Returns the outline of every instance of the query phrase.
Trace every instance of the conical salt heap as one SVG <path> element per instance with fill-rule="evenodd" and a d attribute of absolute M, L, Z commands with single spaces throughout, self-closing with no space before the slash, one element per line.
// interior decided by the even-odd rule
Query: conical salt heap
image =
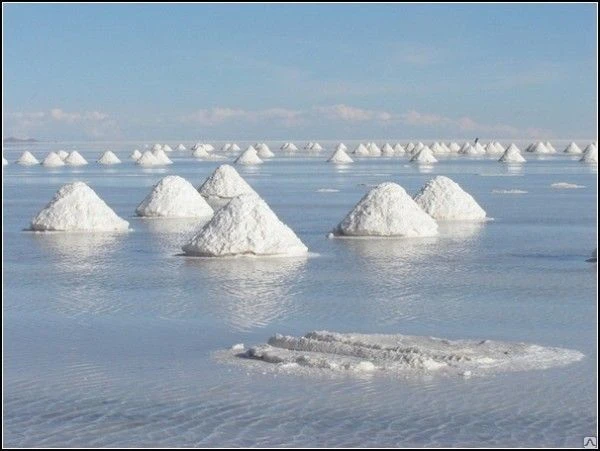
<path fill-rule="evenodd" d="M 438 234 L 438 227 L 434 219 L 424 212 L 405 191 L 402 187 L 394 183 L 386 182 L 370 190 L 356 205 L 333 231 L 334 235 L 357 236 L 385 236 L 408 237 L 419 237 L 434 236 Z"/>
<path fill-rule="evenodd" d="M 162 164 L 160 162 L 152 152 L 146 149 L 136 161 L 136 164 L 146 167 L 154 166 L 158 166 Z"/>
<path fill-rule="evenodd" d="M 213 210 L 198 192 L 193 185 L 183 178 L 178 176 L 167 176 L 158 182 L 151 191 L 136 209 L 136 215 L 144 217 L 164 217 L 181 218 L 204 217 L 213 215 Z"/>
<path fill-rule="evenodd" d="M 348 150 L 346 145 L 344 143 L 340 143 L 336 146 L 336 150 L 342 149 L 342 150 L 346 152 Z"/>
<path fill-rule="evenodd" d="M 46 167 L 60 167 L 65 165 L 64 161 L 62 160 L 58 154 L 54 152 L 50 152 L 44 159 L 41 164 Z"/>
<path fill-rule="evenodd" d="M 72 151 L 64 160 L 65 164 L 69 165 L 70 166 L 78 166 L 87 165 L 88 163 L 83 156 L 82 156 L 76 151 Z"/>
<path fill-rule="evenodd" d="M 291 151 L 296 151 L 298 150 L 297 146 L 293 143 L 289 142 L 285 142 L 281 147 L 281 150 L 286 151 L 293 152 Z"/>
<path fill-rule="evenodd" d="M 258 157 L 262 159 L 267 158 L 271 158 L 275 156 L 275 155 L 270 149 L 267 144 L 263 143 L 261 143 L 256 149 Z"/>
<path fill-rule="evenodd" d="M 406 146 L 405 148 L 406 152 L 413 153 L 415 146 L 413 142 L 409 142 Z"/>
<path fill-rule="evenodd" d="M 369 156 L 370 154 L 369 150 L 363 145 L 365 144 L 360 143 L 353 152 L 354 155 L 361 156 Z"/>
<path fill-rule="evenodd" d="M 338 148 L 331 156 L 327 161 L 328 162 L 338 164 L 342 164 L 353 163 L 352 159 L 342 148 Z"/>
<path fill-rule="evenodd" d="M 173 152 L 173 149 L 167 144 L 166 144 L 162 146 L 162 150 L 165 152 L 170 153 L 168 152 Z"/>
<path fill-rule="evenodd" d="M 366 148 L 368 149 L 370 157 L 371 156 L 380 156 L 382 153 L 381 149 L 377 146 L 377 144 L 373 142 L 368 142 Z"/>
<path fill-rule="evenodd" d="M 572 142 L 565 148 L 564 153 L 571 154 L 582 154 L 583 152 L 575 142 Z"/>
<path fill-rule="evenodd" d="M 208 198 L 231 199 L 243 194 L 255 193 L 251 186 L 242 178 L 233 166 L 225 164 L 217 168 L 197 190 L 203 197 Z"/>
<path fill-rule="evenodd" d="M 117 156 L 116 154 L 109 150 L 106 150 L 97 161 L 99 164 L 108 165 L 118 164 L 122 162 L 121 161 Z"/>
<path fill-rule="evenodd" d="M 498 148 L 493 142 L 489 142 L 485 147 L 485 151 L 487 155 L 491 155 L 500 154 L 504 153 L 504 151 Z"/>
<path fill-rule="evenodd" d="M 182 247 L 183 251 L 188 255 L 212 257 L 241 255 L 258 256 L 297 256 L 304 255 L 308 252 L 307 248 L 289 227 L 282 223 L 265 202 L 256 194 L 244 194 L 233 199 L 224 207 L 218 210 L 211 219 L 190 242 Z"/>
<path fill-rule="evenodd" d="M 544 143 L 540 141 L 535 143 L 528 148 L 527 151 L 528 152 L 536 154 L 548 154 L 552 153 L 544 144 Z"/>
<path fill-rule="evenodd" d="M 399 143 L 396 143 L 394 146 L 394 153 L 397 155 L 401 155 L 406 153 L 406 151 L 404 147 Z"/>
<path fill-rule="evenodd" d="M 414 162 L 425 164 L 437 163 L 438 161 L 434 156 L 430 148 L 425 146 L 419 150 L 409 161 Z"/>
<path fill-rule="evenodd" d="M 142 155 L 142 153 L 137 149 L 135 149 L 129 157 L 135 161 L 137 161 Z"/>
<path fill-rule="evenodd" d="M 544 144 L 546 148 L 551 152 L 549 153 L 556 153 L 556 150 L 551 143 L 552 142 L 546 141 Z"/>
<path fill-rule="evenodd" d="M 179 144 L 176 149 L 178 151 L 185 151 L 186 149 L 186 148 L 183 144 Z"/>
<path fill-rule="evenodd" d="M 506 150 L 498 161 L 504 163 L 511 164 L 522 163 L 526 162 L 525 158 L 521 154 L 520 150 L 518 148 L 515 144 L 511 143 L 509 147 Z"/>
<path fill-rule="evenodd" d="M 167 155 L 163 149 L 164 148 L 160 148 L 152 150 L 152 154 L 156 157 L 157 160 L 159 165 L 165 165 L 174 163 L 172 161 Z"/>
<path fill-rule="evenodd" d="M 414 197 L 415 202 L 428 214 L 436 220 L 482 221 L 486 219 L 486 213 L 478 204 L 473 197 L 462 189 L 459 185 L 449 178 L 444 176 L 438 176 L 428 182 Z"/>
<path fill-rule="evenodd" d="M 452 152 L 453 153 L 457 153 L 460 151 L 461 147 L 458 143 L 454 142 L 451 142 L 448 147 Z"/>
<path fill-rule="evenodd" d="M 263 163 L 262 159 L 258 155 L 256 150 L 253 146 L 249 146 L 234 162 L 235 164 L 248 165 L 255 165 Z"/>
<path fill-rule="evenodd" d="M 59 150 L 57 153 L 58 156 L 64 161 L 69 155 L 69 153 L 67 151 L 63 150 Z"/>
<path fill-rule="evenodd" d="M 35 165 L 39 164 L 39 162 L 35 156 L 30 152 L 25 150 L 16 162 L 17 164 L 25 166 Z"/>
<path fill-rule="evenodd" d="M 118 216 L 89 186 L 82 182 L 74 182 L 61 187 L 47 206 L 37 214 L 31 223 L 30 229 L 37 231 L 82 231 L 101 232 L 124 231 L 128 230 L 129 223 Z"/>
<path fill-rule="evenodd" d="M 393 156 L 395 153 L 394 149 L 390 144 L 386 142 L 381 149 L 381 154 L 385 156 Z"/>
<path fill-rule="evenodd" d="M 583 156 L 580 161 L 590 164 L 597 164 L 598 162 L 597 149 L 596 145 L 591 144 L 588 149 Z"/>

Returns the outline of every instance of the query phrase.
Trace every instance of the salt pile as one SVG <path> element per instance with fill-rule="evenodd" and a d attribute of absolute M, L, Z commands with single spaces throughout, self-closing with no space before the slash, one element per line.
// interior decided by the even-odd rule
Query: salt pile
<path fill-rule="evenodd" d="M 157 143 L 155 144 L 151 147 L 151 151 L 154 152 L 160 150 L 162 150 L 162 145 Z"/>
<path fill-rule="evenodd" d="M 161 165 L 160 161 L 156 158 L 156 156 L 149 150 L 145 150 L 141 156 L 136 160 L 136 164 L 146 167 L 155 166 Z"/>
<path fill-rule="evenodd" d="M 338 147 L 338 148 L 331 156 L 327 161 L 328 162 L 338 164 L 342 164 L 353 163 L 353 161 L 351 157 L 344 151 L 344 149 Z"/>
<path fill-rule="evenodd" d="M 231 199 L 243 194 L 256 193 L 252 188 L 239 174 L 234 167 L 225 164 L 218 167 L 198 189 L 199 193 L 206 198 L 210 198 Z"/>
<path fill-rule="evenodd" d="M 273 369 L 288 372 L 305 372 L 312 374 L 327 371 L 353 373 L 375 372 L 392 376 L 411 376 L 416 377 L 429 376 L 458 377 L 481 376 L 504 372 L 537 370 L 567 365 L 582 359 L 584 355 L 578 351 L 523 343 L 515 343 L 487 340 L 450 340 L 426 336 L 343 333 L 324 331 L 313 331 L 301 337 L 286 336 L 278 334 L 271 337 L 266 344 L 251 347 L 245 351 L 239 346 L 218 354 L 230 358 L 234 358 L 239 362 L 245 361 L 248 365 L 271 364 Z"/>
<path fill-rule="evenodd" d="M 344 143 L 340 143 L 336 146 L 336 150 L 340 150 L 340 149 L 346 152 L 348 150 L 346 145 Z"/>
<path fill-rule="evenodd" d="M 505 151 L 496 146 L 495 143 L 491 142 L 485 146 L 485 150 L 486 154 L 491 155 L 497 154 L 501 154 Z"/>
<path fill-rule="evenodd" d="M 549 141 L 546 141 L 544 144 L 546 148 L 551 152 L 549 153 L 556 153 L 556 150 Z"/>
<path fill-rule="evenodd" d="M 414 162 L 425 164 L 437 163 L 438 161 L 434 156 L 430 148 L 425 146 L 419 150 L 409 161 Z"/>
<path fill-rule="evenodd" d="M 367 142 L 366 148 L 368 149 L 370 157 L 371 156 L 380 156 L 382 153 L 381 149 L 373 142 L 369 142 L 368 144 Z"/>
<path fill-rule="evenodd" d="M 402 154 L 406 153 L 406 151 L 404 147 L 399 143 L 396 143 L 394 146 L 394 153 L 399 155 Z"/>
<path fill-rule="evenodd" d="M 526 162 L 525 158 L 521 155 L 520 151 L 517 146 L 511 143 L 509 147 L 506 150 L 498 161 L 504 163 L 513 164 L 518 163 L 522 163 Z"/>
<path fill-rule="evenodd" d="M 158 149 L 156 149 L 152 151 L 152 153 L 155 157 L 158 162 L 159 165 L 164 165 L 173 163 L 162 148 Z"/>
<path fill-rule="evenodd" d="M 312 151 L 318 151 L 316 152 L 323 150 L 322 146 L 317 142 L 313 144 L 310 149 Z"/>
<path fill-rule="evenodd" d="M 441 146 L 439 142 L 433 142 L 430 147 L 431 151 L 435 154 L 441 154 L 446 153 L 445 149 Z"/>
<path fill-rule="evenodd" d="M 502 145 L 502 144 L 497 141 L 495 141 L 493 142 L 495 146 L 498 150 L 498 153 L 502 153 L 506 150 L 505 149 Z"/>
<path fill-rule="evenodd" d="M 69 153 L 64 150 L 59 150 L 57 153 L 58 156 L 64 161 L 69 155 Z"/>
<path fill-rule="evenodd" d="M 597 146 L 593 144 L 589 146 L 588 146 L 587 150 L 584 154 L 580 161 L 590 164 L 596 164 L 598 163 L 597 150 Z"/>
<path fill-rule="evenodd" d="M 179 144 L 176 149 L 178 151 L 185 151 L 186 149 L 186 148 L 183 144 Z"/>
<path fill-rule="evenodd" d="M 104 165 L 110 165 L 117 164 L 121 163 L 121 161 L 112 151 L 108 150 L 106 151 L 105 151 L 97 162 Z"/>
<path fill-rule="evenodd" d="M 461 147 L 455 142 L 451 142 L 449 145 L 449 149 L 454 153 L 458 153 L 460 151 Z"/>
<path fill-rule="evenodd" d="M 221 151 L 225 151 L 223 152 L 230 151 L 231 149 L 231 145 L 232 147 L 231 143 L 227 143 L 222 146 Z"/>
<path fill-rule="evenodd" d="M 543 142 L 539 141 L 528 148 L 528 152 L 536 154 L 547 154 L 554 153 L 546 147 Z"/>
<path fill-rule="evenodd" d="M 72 151 L 67 157 L 64 161 L 66 165 L 73 166 L 79 166 L 86 165 L 89 163 L 76 151 Z"/>
<path fill-rule="evenodd" d="M 352 153 L 358 156 L 369 156 L 370 154 L 368 149 L 361 143 L 360 143 Z"/>
<path fill-rule="evenodd" d="M 275 155 L 270 149 L 267 144 L 263 143 L 260 143 L 256 150 L 258 155 L 260 159 L 267 158 L 271 158 L 275 156 Z"/>
<path fill-rule="evenodd" d="M 167 217 L 180 218 L 203 217 L 212 216 L 213 210 L 198 192 L 193 185 L 183 178 L 178 176 L 166 176 L 154 186 L 152 190 L 136 209 L 136 215 L 144 217 Z"/>
<path fill-rule="evenodd" d="M 572 142 L 565 148 L 564 153 L 571 154 L 582 154 L 583 152 L 577 145 L 575 142 Z"/>
<path fill-rule="evenodd" d="M 286 151 L 290 151 L 290 152 L 299 150 L 298 149 L 297 146 L 293 143 L 289 142 L 285 142 L 281 147 L 281 150 Z"/>
<path fill-rule="evenodd" d="M 25 166 L 35 165 L 39 164 L 39 162 L 35 156 L 30 152 L 28 151 L 24 151 L 16 162 L 17 164 Z"/>
<path fill-rule="evenodd" d="M 128 229 L 129 223 L 118 216 L 89 186 L 82 182 L 74 182 L 61 187 L 47 206 L 37 214 L 31 223 L 30 229 L 37 231 L 92 231 L 96 232 L 123 231 Z"/>
<path fill-rule="evenodd" d="M 256 150 L 253 146 L 249 146 L 234 162 L 235 164 L 248 165 L 255 165 L 263 163 L 262 159 L 258 155 Z"/>
<path fill-rule="evenodd" d="M 297 256 L 304 255 L 308 252 L 307 248 L 289 227 L 282 223 L 265 202 L 256 194 L 245 194 L 234 198 L 225 206 L 217 211 L 211 219 L 190 242 L 182 247 L 183 251 L 188 255 L 212 257 L 241 255 L 260 256 Z"/>
<path fill-rule="evenodd" d="M 383 147 L 381 149 L 381 154 L 387 156 L 393 156 L 395 153 L 394 149 L 389 143 L 385 143 Z"/>
<path fill-rule="evenodd" d="M 173 152 L 173 149 L 168 145 L 166 144 L 162 146 L 162 150 L 165 152 Z"/>
<path fill-rule="evenodd" d="M 415 147 L 415 145 L 411 142 L 409 142 L 405 148 L 406 151 L 410 153 L 412 153 L 414 151 Z"/>
<path fill-rule="evenodd" d="M 478 204 L 473 197 L 462 189 L 459 185 L 449 178 L 444 176 L 438 176 L 428 182 L 416 195 L 414 199 L 417 204 L 427 213 L 436 220 L 482 221 L 486 219 L 486 213 Z"/>
<path fill-rule="evenodd" d="M 135 149 L 130 156 L 130 158 L 136 161 L 142 156 L 142 153 L 137 149 Z"/>
<path fill-rule="evenodd" d="M 203 144 L 193 150 L 192 155 L 195 158 L 201 159 L 204 158 L 209 158 L 210 156 Z"/>
<path fill-rule="evenodd" d="M 42 162 L 42 165 L 46 167 L 57 167 L 64 166 L 65 164 L 58 154 L 54 152 L 50 152 L 45 158 Z"/>
<path fill-rule="evenodd" d="M 438 234 L 436 222 L 420 208 L 401 186 L 391 182 L 387 182 L 377 186 L 369 191 L 356 205 L 333 231 L 333 235 L 358 236 L 380 236 L 413 237 L 434 236 Z"/>

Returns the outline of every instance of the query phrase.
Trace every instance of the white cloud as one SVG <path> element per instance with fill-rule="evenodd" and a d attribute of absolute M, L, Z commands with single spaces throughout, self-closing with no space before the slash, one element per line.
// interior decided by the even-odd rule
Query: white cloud
<path fill-rule="evenodd" d="M 393 115 L 385 111 L 381 111 L 365 109 L 342 104 L 338 104 L 336 105 L 315 107 L 314 110 L 318 113 L 331 120 L 337 120 L 354 122 L 377 121 L 389 121 L 393 119 Z"/>
<path fill-rule="evenodd" d="M 257 123 L 263 121 L 274 121 L 282 123 L 284 125 L 292 125 L 301 120 L 303 113 L 300 111 L 282 108 L 271 108 L 259 110 L 247 110 L 236 108 L 215 107 L 211 109 L 202 109 L 180 117 L 180 121 L 184 123 L 192 123 L 208 127 L 220 125 L 227 122 L 234 121 L 240 121 L 252 123 Z"/>

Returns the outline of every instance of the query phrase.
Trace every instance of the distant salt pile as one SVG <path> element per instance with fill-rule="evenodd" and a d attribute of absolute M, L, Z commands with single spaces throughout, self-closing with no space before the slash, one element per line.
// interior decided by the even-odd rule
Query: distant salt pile
<path fill-rule="evenodd" d="M 82 156 L 76 151 L 72 151 L 64 161 L 66 165 L 71 166 L 80 166 L 87 165 L 88 163 L 83 156 Z"/>
<path fill-rule="evenodd" d="M 112 165 L 121 163 L 121 160 L 118 158 L 116 154 L 109 150 L 105 151 L 97 162 L 103 165 Z"/>
<path fill-rule="evenodd" d="M 130 156 L 131 159 L 137 161 L 142 155 L 142 153 L 137 149 L 135 149 Z"/>
<path fill-rule="evenodd" d="M 200 145 L 193 150 L 192 155 L 195 158 L 201 159 L 205 158 L 209 158 L 209 154 L 204 145 Z"/>
<path fill-rule="evenodd" d="M 419 151 L 425 147 L 426 147 L 423 143 L 419 141 L 414 147 L 413 152 L 414 153 L 418 152 Z"/>
<path fill-rule="evenodd" d="M 162 150 L 167 153 L 173 152 L 173 149 L 167 144 L 166 144 L 162 146 Z"/>
<path fill-rule="evenodd" d="M 548 149 L 550 153 L 554 153 L 558 152 L 556 150 L 551 143 L 552 142 L 546 141 L 544 144 L 547 149 Z"/>
<path fill-rule="evenodd" d="M 454 142 L 451 142 L 448 147 L 453 153 L 457 153 L 460 151 L 461 147 L 458 143 Z"/>
<path fill-rule="evenodd" d="M 537 370 L 566 365 L 582 360 L 584 355 L 578 351 L 523 343 L 515 343 L 487 340 L 450 340 L 426 336 L 339 333 L 326 331 L 313 331 L 301 337 L 287 336 L 277 334 L 271 337 L 266 344 L 245 348 L 239 345 L 217 355 L 250 365 L 267 364 L 274 370 L 290 373 L 300 372 L 316 375 L 324 371 L 347 374 L 375 373 L 399 377 L 420 377 L 424 376 L 459 377 L 482 376 L 505 372 Z"/>
<path fill-rule="evenodd" d="M 382 147 L 381 150 L 381 154 L 385 156 L 393 156 L 395 153 L 394 149 L 390 144 L 386 142 Z"/>
<path fill-rule="evenodd" d="M 416 162 L 422 164 L 428 164 L 437 163 L 438 161 L 433 154 L 429 147 L 426 146 L 417 151 L 410 160 L 412 162 Z"/>
<path fill-rule="evenodd" d="M 58 156 L 64 161 L 69 155 L 69 153 L 67 151 L 63 150 L 59 150 L 57 153 Z"/>
<path fill-rule="evenodd" d="M 368 144 L 367 142 L 366 148 L 368 149 L 370 157 L 371 156 L 378 156 L 382 155 L 382 153 L 381 149 L 377 146 L 377 144 L 373 142 L 369 142 Z"/>
<path fill-rule="evenodd" d="M 496 141 L 493 142 L 493 143 L 496 148 L 498 149 L 498 153 L 504 153 L 505 151 L 505 149 L 500 142 Z"/>
<path fill-rule="evenodd" d="M 136 165 L 137 164 L 144 167 L 159 166 L 162 164 L 150 150 L 145 150 L 136 161 Z"/>
<path fill-rule="evenodd" d="M 151 150 L 153 153 L 157 151 L 162 150 L 162 145 L 158 143 L 155 143 L 151 148 Z"/>
<path fill-rule="evenodd" d="M 550 184 L 551 188 L 558 189 L 578 189 L 585 188 L 585 186 L 581 185 L 573 184 L 565 182 L 558 182 L 556 183 Z"/>
<path fill-rule="evenodd" d="M 585 261 L 589 262 L 597 262 L 597 247 L 592 253 L 591 257 Z"/>
<path fill-rule="evenodd" d="M 231 146 L 230 150 L 236 152 L 240 151 L 242 149 L 237 145 L 239 144 L 233 143 Z"/>
<path fill-rule="evenodd" d="M 517 164 L 526 162 L 525 158 L 522 156 L 520 151 L 517 146 L 512 143 L 509 146 L 498 161 L 503 163 L 512 164 Z"/>
<path fill-rule="evenodd" d="M 233 199 L 225 206 L 217 211 L 211 219 L 190 242 L 181 248 L 187 255 L 212 257 L 233 256 L 297 256 L 304 255 L 308 252 L 307 248 L 290 228 L 282 222 L 262 199 L 256 193 L 239 195 Z"/>
<path fill-rule="evenodd" d="M 429 147 L 431 150 L 433 154 L 442 154 L 446 153 L 446 151 L 441 145 L 439 142 L 434 142 Z"/>
<path fill-rule="evenodd" d="M 363 145 L 365 144 L 360 143 L 353 152 L 354 155 L 361 156 L 368 156 L 370 155 L 369 150 Z"/>
<path fill-rule="evenodd" d="M 437 235 L 437 223 L 418 206 L 402 187 L 394 183 L 387 182 L 377 186 L 369 191 L 355 206 L 333 231 L 333 235 L 354 236 L 424 237 Z"/>
<path fill-rule="evenodd" d="M 194 144 L 191 149 L 193 151 L 197 150 L 199 147 L 203 147 L 206 146 L 202 143 L 198 142 Z"/>
<path fill-rule="evenodd" d="M 253 146 L 249 146 L 234 162 L 235 164 L 246 165 L 253 165 L 262 164 L 263 160 L 259 157 L 256 150 Z"/>
<path fill-rule="evenodd" d="M 501 154 L 505 151 L 500 149 L 492 142 L 489 142 L 485 147 L 485 151 L 487 155 L 490 155 Z"/>
<path fill-rule="evenodd" d="M 411 153 L 413 152 L 415 147 L 414 143 L 410 142 L 405 146 L 406 153 L 407 152 Z"/>
<path fill-rule="evenodd" d="M 261 159 L 274 157 L 275 155 L 270 149 L 267 144 L 263 143 L 262 143 L 256 148 L 257 154 Z"/>
<path fill-rule="evenodd" d="M 336 150 L 340 150 L 340 149 L 344 151 L 345 153 L 348 149 L 347 147 L 344 143 L 340 143 L 336 146 Z"/>
<path fill-rule="evenodd" d="M 124 231 L 128 229 L 129 223 L 118 216 L 89 186 L 82 182 L 74 182 L 61 187 L 47 206 L 37 214 L 31 223 L 30 229 L 37 231 L 84 231 L 103 232 Z"/>
<path fill-rule="evenodd" d="M 406 153 L 406 151 L 404 147 L 399 143 L 396 143 L 394 146 L 394 153 L 397 155 L 401 155 Z"/>
<path fill-rule="evenodd" d="M 449 178 L 444 176 L 438 176 L 428 182 L 414 197 L 415 202 L 428 214 L 436 220 L 482 221 L 486 219 L 486 213 L 479 205 L 472 196 L 463 190 L 459 185 Z"/>
<path fill-rule="evenodd" d="M 352 159 L 342 148 L 338 148 L 331 156 L 327 161 L 328 162 L 338 164 L 344 164 L 353 163 Z"/>
<path fill-rule="evenodd" d="M 28 151 L 24 151 L 16 162 L 17 164 L 25 166 L 35 165 L 40 164 L 38 160 L 32 153 Z"/>
<path fill-rule="evenodd" d="M 186 148 L 183 144 L 179 144 L 176 149 L 178 151 L 185 151 L 186 149 Z"/>
<path fill-rule="evenodd" d="M 571 154 L 582 154 L 583 152 L 575 142 L 572 142 L 565 148 L 564 153 Z"/>
<path fill-rule="evenodd" d="M 296 151 L 298 150 L 297 146 L 293 143 L 289 142 L 285 142 L 281 147 L 281 150 L 291 152 Z"/>
<path fill-rule="evenodd" d="M 139 205 L 136 209 L 136 215 L 144 217 L 165 217 L 180 218 L 207 217 L 213 215 L 213 210 L 198 192 L 193 185 L 183 178 L 178 176 L 167 176 L 158 182 L 147 196 Z"/>
<path fill-rule="evenodd" d="M 552 151 L 545 146 L 543 142 L 539 141 L 532 145 L 527 151 L 534 154 L 548 154 L 553 153 Z"/>
<path fill-rule="evenodd" d="M 593 144 L 585 148 L 587 149 L 580 161 L 581 161 L 588 164 L 597 164 L 598 162 L 597 150 L 597 146 Z"/>
<path fill-rule="evenodd" d="M 42 162 L 42 165 L 46 167 L 57 167 L 64 166 L 65 164 L 58 154 L 54 152 L 50 152 L 45 158 Z"/>
<path fill-rule="evenodd" d="M 221 147 L 221 151 L 228 152 L 226 151 L 231 151 L 231 148 L 232 144 L 230 143 L 226 143 Z"/>
<path fill-rule="evenodd" d="M 208 198 L 231 199 L 243 194 L 256 193 L 252 188 L 239 174 L 233 166 L 225 164 L 218 167 L 197 190 L 203 197 Z"/>
<path fill-rule="evenodd" d="M 162 148 L 155 150 L 152 151 L 152 153 L 155 157 L 160 165 L 166 165 L 171 164 L 173 163 L 171 159 L 170 159 Z"/>

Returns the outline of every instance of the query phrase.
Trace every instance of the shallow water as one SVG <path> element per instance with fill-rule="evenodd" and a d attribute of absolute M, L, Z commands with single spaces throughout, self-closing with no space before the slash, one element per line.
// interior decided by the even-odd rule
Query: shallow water
<path fill-rule="evenodd" d="M 582 446 L 583 436 L 594 435 L 597 428 L 596 318 L 597 265 L 585 262 L 596 245 L 597 170 L 565 155 L 533 157 L 517 172 L 491 159 L 445 158 L 429 169 L 419 168 L 404 158 L 365 158 L 343 168 L 324 163 L 333 143 L 320 155 L 280 156 L 256 168 L 239 168 L 240 172 L 310 249 L 311 257 L 298 259 L 197 259 L 178 256 L 180 247 L 199 225 L 193 221 L 145 220 L 132 215 L 153 184 L 167 174 L 182 175 L 197 187 L 220 162 L 196 162 L 185 152 L 173 152 L 174 165 L 158 169 L 142 169 L 127 160 L 134 143 L 113 143 L 109 146 L 57 143 L 6 147 L 3 155 L 12 163 L 24 149 L 41 158 L 51 149 L 77 149 L 91 164 L 82 168 L 5 167 L 3 192 L 4 442 L 5 446 Z M 284 375 L 219 362 L 212 354 L 236 343 L 259 344 L 275 333 L 298 335 L 317 329 L 347 332 L 404 334 L 526 342 L 572 349 L 585 353 L 585 359 L 565 367 L 480 378 L 399 380 L 366 375 L 359 377 Z M 437 174 L 448 175 L 471 193 L 494 220 L 480 225 L 441 225 L 439 238 L 415 240 L 328 240 L 326 235 L 373 184 L 395 180 L 412 194 Z M 21 231 L 63 183 L 83 179 L 135 230 L 121 235 L 34 234 Z M 108 147 L 125 163 L 107 168 L 92 163 Z M 560 182 L 582 185 L 581 189 L 554 189 L 549 185 Z M 524 190 L 522 194 L 504 194 L 501 190 Z"/>

